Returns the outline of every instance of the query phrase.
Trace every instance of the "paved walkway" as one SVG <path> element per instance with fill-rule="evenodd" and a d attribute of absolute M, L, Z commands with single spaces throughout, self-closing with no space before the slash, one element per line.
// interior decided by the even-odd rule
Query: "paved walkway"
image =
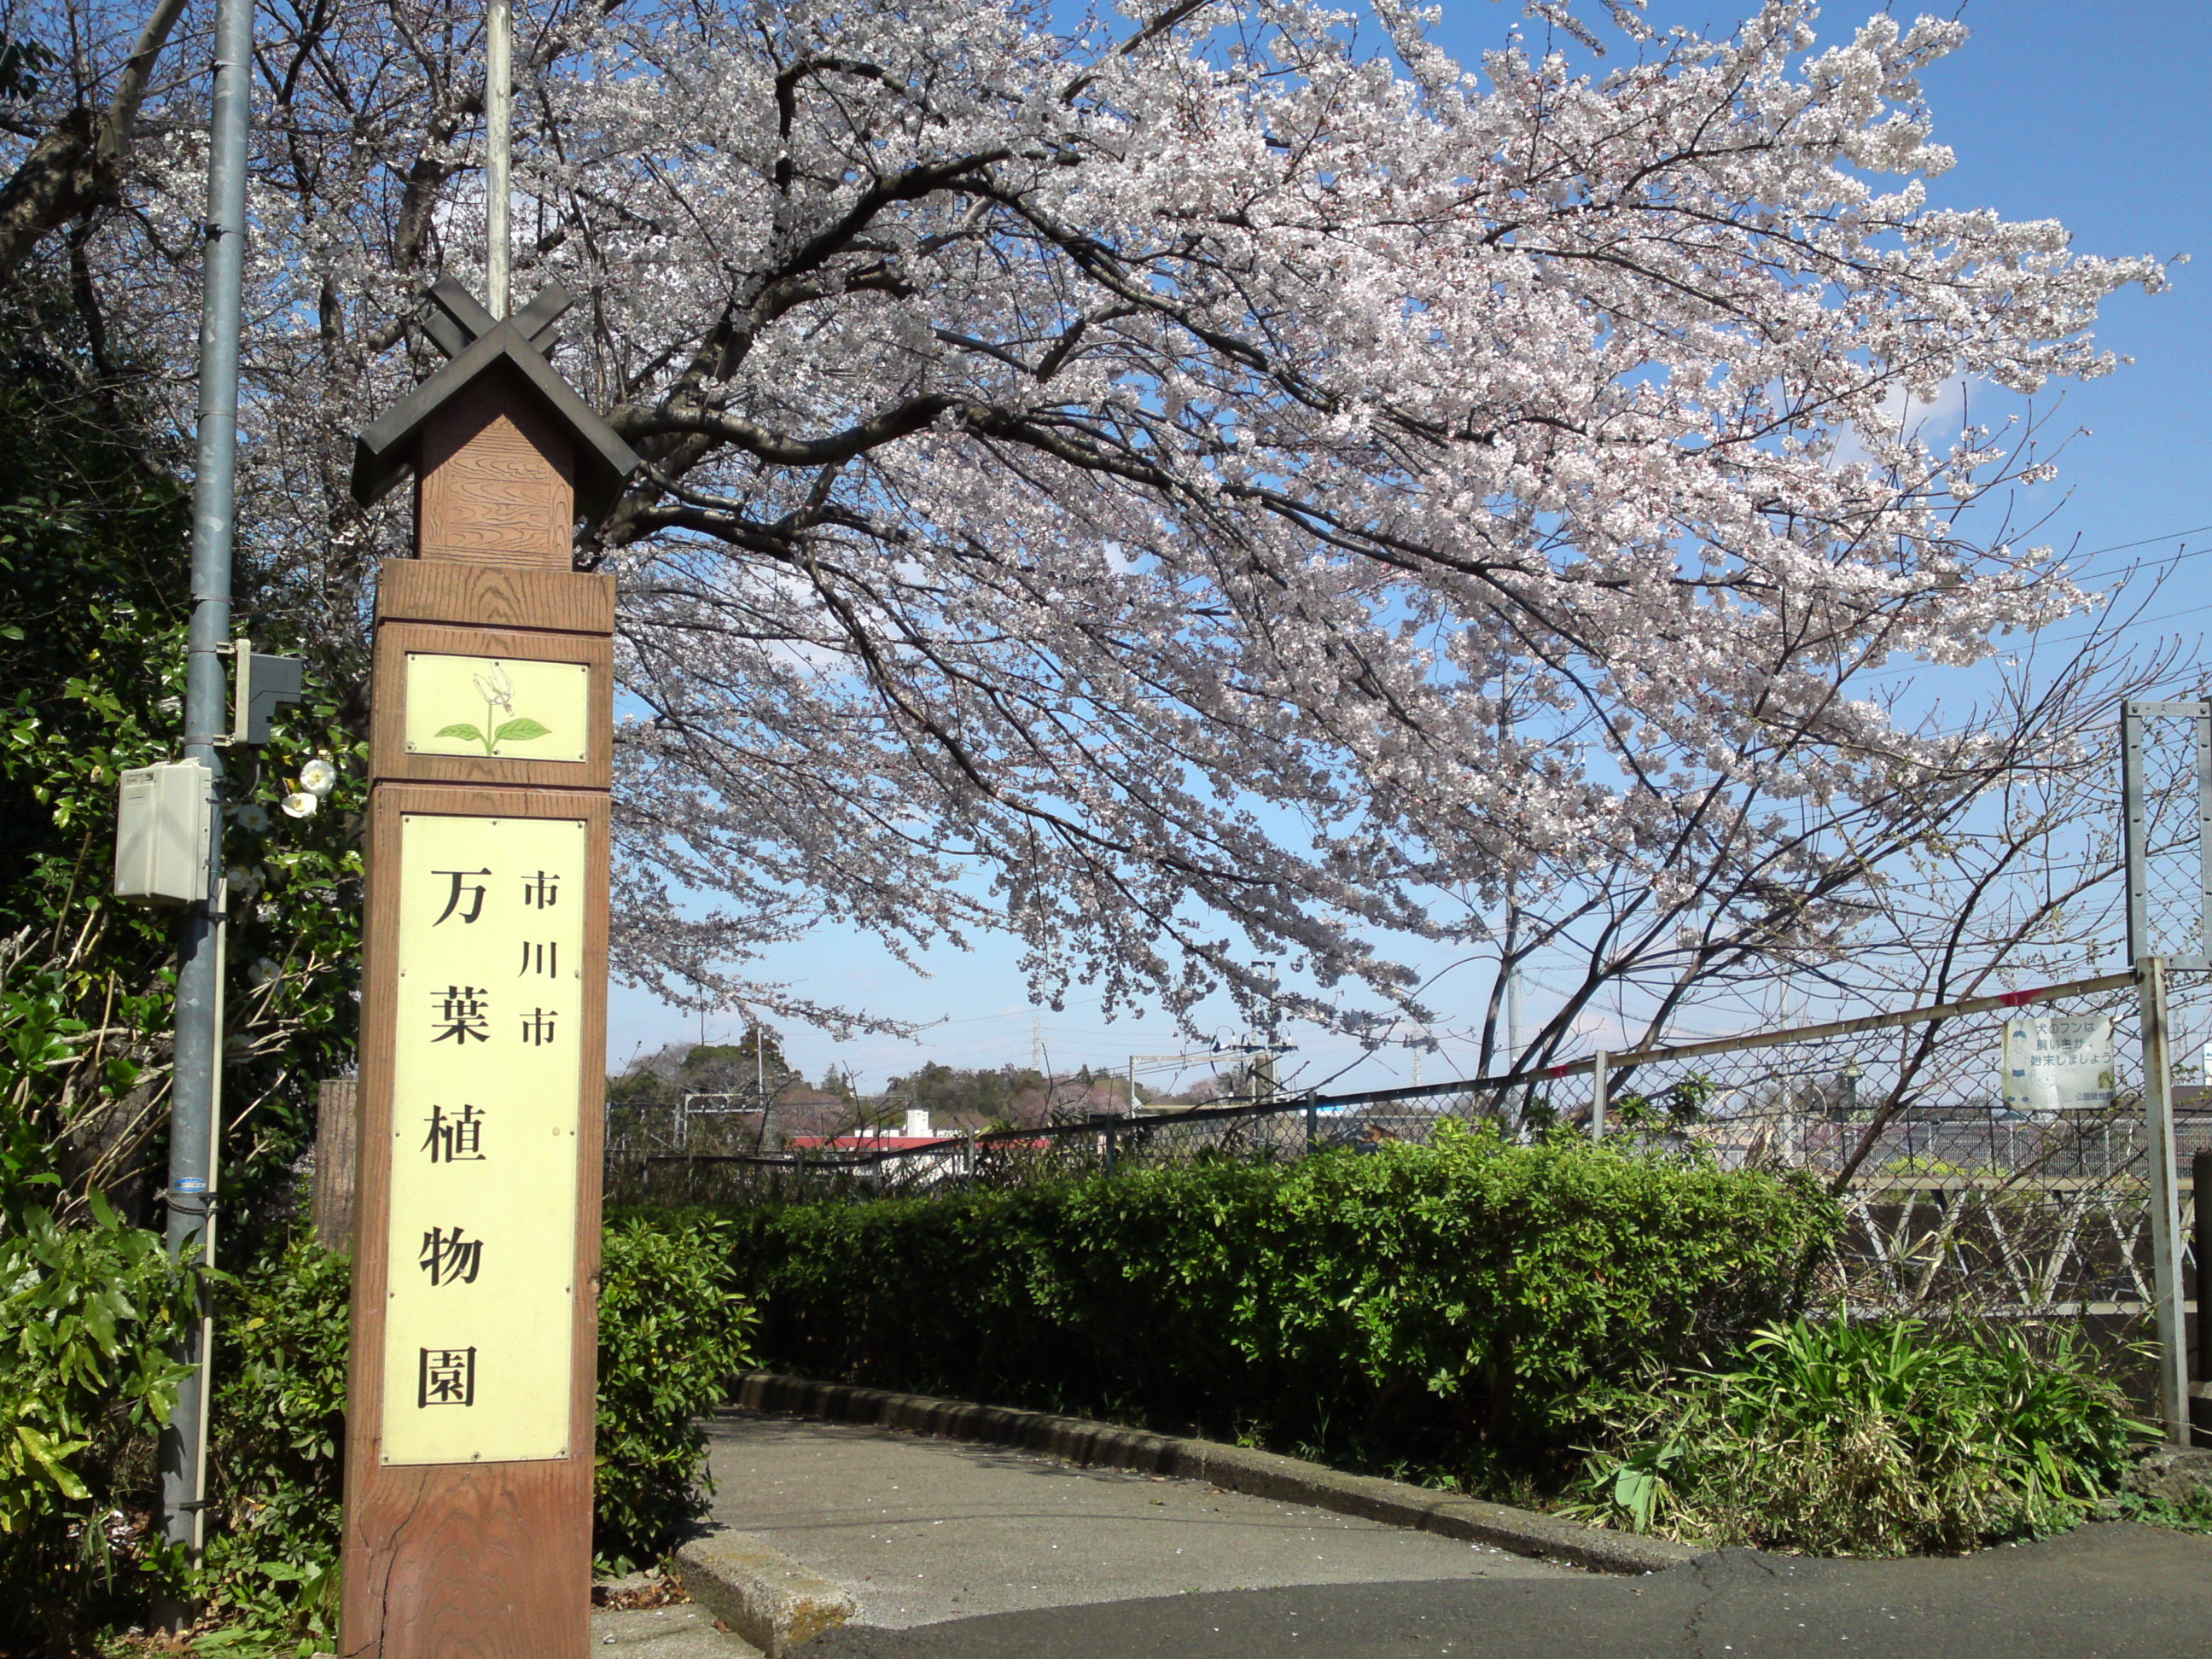
<path fill-rule="evenodd" d="M 2212 1539 L 2122 1525 L 2087 1526 L 2063 1538 L 1960 1558 L 1886 1562 L 1812 1561 L 1729 1550 L 1690 1567 L 1633 1578 L 1580 1573 L 1456 1542 L 1181 1481 L 1062 1465 L 1023 1453 L 847 1425 L 732 1413 L 711 1425 L 717 1521 L 761 1536 L 854 1593 L 860 1620 L 807 1645 L 805 1659 L 1205 1659 L 1303 1654 L 1344 1659 L 2206 1659 L 2212 1655 Z M 658 1629 L 632 1623 L 642 1659 L 725 1659 L 741 1651 L 705 1626 L 678 1630 L 672 1617 Z"/>
<path fill-rule="evenodd" d="M 710 1425 L 716 1521 L 761 1537 L 854 1593 L 862 1624 L 896 1630 L 988 1614 L 1201 1593 L 1298 1586 L 1569 1578 L 1581 1576 L 1490 1548 L 1163 1477 L 1068 1466 L 1024 1453 L 859 1425 L 732 1412 Z"/>

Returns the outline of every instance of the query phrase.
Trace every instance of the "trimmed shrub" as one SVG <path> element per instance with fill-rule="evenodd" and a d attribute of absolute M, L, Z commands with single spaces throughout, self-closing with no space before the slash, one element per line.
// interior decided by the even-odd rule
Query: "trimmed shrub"
<path fill-rule="evenodd" d="M 1623 1398 L 1605 1415 L 1613 1449 L 1592 1452 L 1581 1479 L 1581 1515 L 1686 1540 L 1829 1554 L 1879 1556 L 1964 1551 L 1984 1543 L 2063 1532 L 2086 1516 L 2117 1486 L 2141 1439 L 2157 1437 L 2154 1427 L 2131 1420 L 2121 1390 L 2099 1376 L 2065 1333 L 2039 1356 L 2015 1330 L 1938 1335 L 1911 1322 L 1817 1325 L 1802 1320 L 1753 1335 L 1737 1369 L 1693 1373 Z"/>
<path fill-rule="evenodd" d="M 1556 1472 L 1601 1402 L 1650 1364 L 1689 1364 L 1792 1310 L 1806 1267 L 1840 1227 L 1835 1204 L 1805 1181 L 1562 1138 L 1528 1146 L 1447 1125 L 1431 1145 L 1319 1154 L 1291 1164 L 1204 1164 L 944 1196 L 758 1208 L 732 1217 L 732 1260 L 762 1309 L 760 1346 L 768 1361 L 811 1376 L 1095 1413 L 1299 1449 L 1361 1468 L 1408 1468 L 1490 1486 L 1500 1477 Z"/>
<path fill-rule="evenodd" d="M 734 1290 L 726 1227 L 700 1218 L 656 1224 L 632 1217 L 607 1225 L 599 1311 L 600 1324 L 594 1544 L 602 1565 L 623 1571 L 664 1559 L 707 1507 L 706 1435 L 701 1419 L 726 1402 L 732 1376 L 750 1364 L 751 1308 Z"/>

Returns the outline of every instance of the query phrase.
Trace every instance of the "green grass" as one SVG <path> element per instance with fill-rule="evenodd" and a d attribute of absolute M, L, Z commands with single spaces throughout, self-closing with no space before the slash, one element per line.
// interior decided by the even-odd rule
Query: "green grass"
<path fill-rule="evenodd" d="M 2014 1330 L 1939 1335 L 1912 1322 L 1852 1324 L 1799 1322 L 1758 1332 L 1734 1370 L 1692 1370 L 1620 1397 L 1604 1415 L 1607 1431 L 1588 1455 L 1571 1512 L 1591 1520 L 1685 1540 L 1828 1555 L 1876 1556 L 1961 1552 L 1990 1542 L 2056 1534 L 2098 1512 L 2153 1428 L 2133 1419 L 2119 1390 L 2063 1333 L 2040 1355 Z"/>

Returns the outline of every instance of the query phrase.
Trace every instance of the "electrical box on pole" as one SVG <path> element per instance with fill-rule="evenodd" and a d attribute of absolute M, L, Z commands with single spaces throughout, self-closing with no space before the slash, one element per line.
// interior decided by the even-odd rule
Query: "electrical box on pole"
<path fill-rule="evenodd" d="M 260 745 L 267 743 L 271 716 L 279 706 L 300 703 L 303 696 L 304 665 L 302 659 L 255 653 L 248 641 L 240 639 L 234 648 L 234 725 L 230 740 L 234 744 Z"/>
<path fill-rule="evenodd" d="M 158 764 L 123 771 L 119 787 L 113 890 L 117 896 L 159 903 L 192 904 L 208 897 L 212 777 L 209 768 L 197 760 Z"/>
<path fill-rule="evenodd" d="M 187 905 L 203 902 L 210 894 L 210 859 L 214 782 L 212 769 L 200 759 L 188 759 L 125 770 L 118 790 L 113 891 L 120 897 L 151 902 Z M 303 661 L 253 652 L 244 640 L 233 647 L 217 647 L 234 654 L 235 699 L 231 744 L 258 745 L 268 742 L 270 720 L 279 706 L 299 703 L 303 695 Z"/>

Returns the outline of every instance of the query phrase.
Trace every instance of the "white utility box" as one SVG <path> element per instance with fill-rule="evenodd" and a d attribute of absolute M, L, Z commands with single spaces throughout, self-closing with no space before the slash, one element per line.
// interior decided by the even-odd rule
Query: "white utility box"
<path fill-rule="evenodd" d="M 198 761 L 185 761 L 125 770 L 120 779 L 113 891 L 119 896 L 157 902 L 189 903 L 203 901 L 207 896 L 212 777 L 208 768 Z"/>

